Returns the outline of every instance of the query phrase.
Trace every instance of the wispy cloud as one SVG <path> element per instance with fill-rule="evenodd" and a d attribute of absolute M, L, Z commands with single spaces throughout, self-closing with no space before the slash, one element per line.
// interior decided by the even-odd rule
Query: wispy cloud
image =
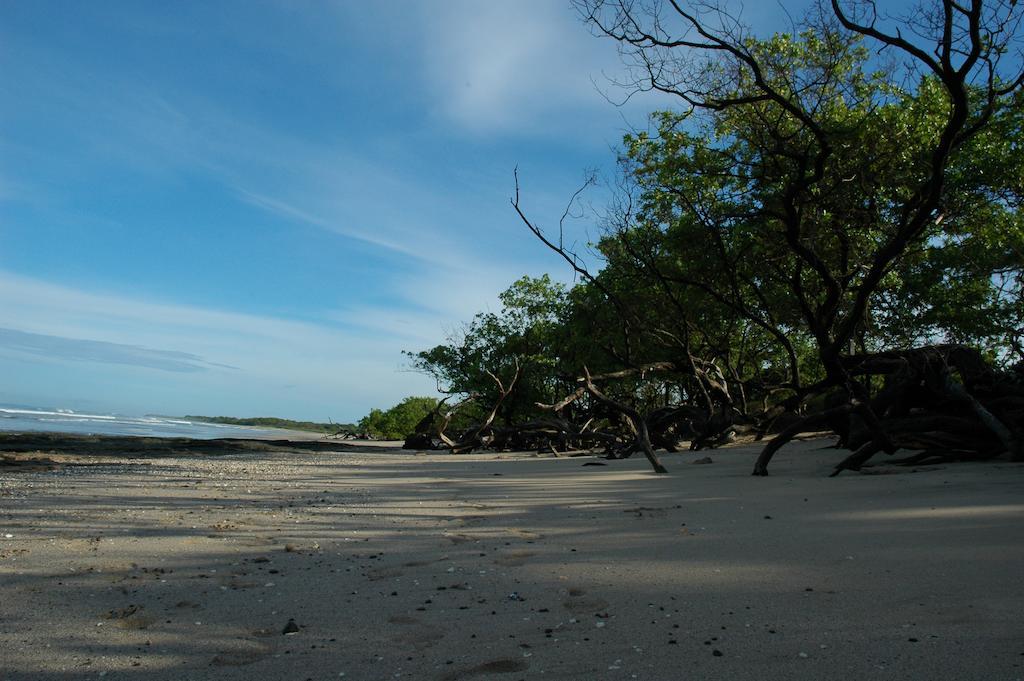
<path fill-rule="evenodd" d="M 425 22 L 424 56 L 429 78 L 437 88 L 437 104 L 443 113 L 468 129 L 482 133 L 528 131 L 536 132 L 545 126 L 562 130 L 598 113 L 607 121 L 608 107 L 594 83 L 594 78 L 600 79 L 601 69 L 615 67 L 614 54 L 600 48 L 565 4 L 539 0 L 510 3 L 462 1 L 434 5 Z"/>
<path fill-rule="evenodd" d="M 236 194 L 245 202 L 291 221 L 296 221 L 325 229 L 384 250 L 417 259 L 431 260 L 429 253 L 394 240 L 383 238 L 370 231 L 360 231 L 338 218 L 332 219 L 326 215 L 314 214 L 308 209 L 300 208 L 280 198 L 251 191 L 241 187 L 235 187 Z"/>
<path fill-rule="evenodd" d="M 89 89 L 69 74 L 54 72 L 33 86 L 36 98 L 64 111 L 73 111 L 89 123 L 74 132 L 74 144 L 87 149 L 92 163 L 168 179 L 200 174 L 224 187 L 228 196 L 289 222 L 314 226 L 340 236 L 367 244 L 386 254 L 453 267 L 472 259 L 472 245 L 451 230 L 451 220 L 457 211 L 479 211 L 485 207 L 463 197 L 457 205 L 447 199 L 440 183 L 402 169 L 419 163 L 414 145 L 400 150 L 391 162 L 370 158 L 350 139 L 310 140 L 297 131 L 259 124 L 217 101 L 192 92 L 168 94 L 147 83 L 128 78 L 97 81 L 89 78 Z M 42 209 L 54 211 L 62 198 L 49 187 L 37 187 L 29 194 Z M 57 155 L 47 160 L 57 175 L 76 176 L 81 171 L 73 154 L 64 159 Z M 7 193 L 0 183 L 0 200 Z"/>
<path fill-rule="evenodd" d="M 367 404 L 389 406 L 411 392 L 431 393 L 432 383 L 425 378 L 404 373 L 400 351 L 409 347 L 411 339 L 382 335 L 357 323 L 342 325 L 327 320 L 322 324 L 143 300 L 115 293 L 89 292 L 0 271 L 0 344 L 5 362 L 17 361 L 18 352 L 51 362 L 113 364 L 142 371 L 160 369 L 182 378 L 172 381 L 181 402 L 191 401 L 198 408 L 206 404 L 233 405 L 233 410 L 263 404 L 267 414 L 283 399 L 280 391 L 288 390 L 293 399 L 305 404 L 324 403 L 332 414 L 355 418 L 365 412 Z M 131 410 L 153 397 L 125 390 L 121 409 Z M 102 368 L 91 380 L 96 385 L 104 385 Z"/>
<path fill-rule="evenodd" d="M 458 0 L 433 4 L 423 18 L 421 51 L 424 73 L 433 90 L 436 111 L 465 130 L 480 135 L 500 134 L 541 139 L 573 139 L 577 144 L 603 145 L 617 142 L 621 130 L 643 125 L 651 108 L 671 106 L 669 98 L 652 92 L 637 93 L 616 85 L 631 80 L 613 44 L 595 37 L 568 3 L 545 0 L 524 0 L 509 3 Z"/>
<path fill-rule="evenodd" d="M 129 365 L 172 372 L 188 373 L 208 370 L 212 367 L 235 369 L 229 365 L 207 362 L 201 357 L 191 353 L 100 341 L 24 332 L 16 329 L 0 328 L 0 349 L 24 353 L 50 359 Z"/>
<path fill-rule="evenodd" d="M 163 367 L 180 395 L 272 401 L 278 391 L 381 407 L 431 383 L 401 373 L 401 353 L 441 342 L 445 330 L 496 303 L 496 294 L 522 274 L 560 265 L 532 246 L 508 205 L 512 168 L 521 161 L 532 207 L 554 205 L 555 221 L 580 172 L 574 159 L 567 174 L 554 161 L 616 133 L 576 142 L 579 127 L 615 117 L 590 80 L 615 61 L 614 51 L 594 40 L 561 3 L 528 0 L 523 3 L 470 2 L 346 3 L 335 12 L 282 2 L 241 10 L 236 6 L 197 6 L 193 15 L 139 5 L 121 10 L 83 5 L 58 34 L 4 34 L 5 64 L 0 96 L 0 201 L 33 253 L 0 252 L 0 265 L 35 277 L 0 272 L 0 326 L 11 330 L 6 351 L 48 361 L 56 386 L 69 366 L 87 387 L 100 373 L 84 374 L 92 363 L 119 374 L 147 375 Z M 217 364 L 240 367 L 234 372 L 215 370 Z M 23 386 L 37 380 L 22 371 Z"/>

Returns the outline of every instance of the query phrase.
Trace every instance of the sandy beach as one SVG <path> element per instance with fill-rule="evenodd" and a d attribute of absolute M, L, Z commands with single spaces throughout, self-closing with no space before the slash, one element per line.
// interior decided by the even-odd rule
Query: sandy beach
<path fill-rule="evenodd" d="M 756 446 L 664 456 L 670 475 L 654 476 L 643 457 L 622 461 L 525 455 L 453 455 L 373 451 L 245 451 L 222 456 L 194 455 L 53 457 L 47 465 L 0 468 L 0 680 L 87 679 L 461 680 L 465 679 L 640 680 L 715 679 L 1024 679 L 1024 465 L 999 461 L 912 469 L 878 466 L 869 473 L 826 477 L 841 455 L 816 439 L 787 446 L 776 458 L 769 478 L 750 477 Z"/>

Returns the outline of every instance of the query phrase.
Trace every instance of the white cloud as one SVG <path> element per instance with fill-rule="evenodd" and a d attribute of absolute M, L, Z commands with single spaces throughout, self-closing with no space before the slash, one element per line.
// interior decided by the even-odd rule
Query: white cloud
<path fill-rule="evenodd" d="M 405 305 L 364 305 L 324 311 L 322 324 L 146 300 L 120 292 L 86 291 L 0 271 L 0 326 L 39 336 L 182 353 L 242 369 L 231 375 L 213 369 L 178 379 L 196 381 L 191 388 L 217 390 L 230 403 L 231 390 L 269 391 L 291 385 L 312 395 L 345 395 L 350 401 L 385 405 L 429 382 L 398 373 L 403 349 L 415 350 L 441 341 L 445 330 L 496 303 L 496 293 L 539 264 L 561 265 L 540 255 L 531 267 L 518 262 L 504 230 L 514 218 L 502 187 L 511 190 L 511 162 L 499 171 L 472 155 L 446 160 L 433 148 L 425 159 L 415 141 L 431 133 L 432 123 L 369 145 L 344 133 L 312 139 L 302 128 L 280 126 L 211 93 L 177 89 L 171 82 L 140 80 L 132 70 L 92 73 L 87 63 L 56 61 L 39 45 L 12 82 L 35 104 L 38 116 L 58 111 L 80 122 L 54 154 L 34 153 L 53 181 L 35 182 L 30 193 L 0 177 L 0 199 L 12 193 L 31 200 L 42 215 L 72 214 L 59 178 L 77 178 L 86 158 L 98 179 L 110 169 L 154 176 L 168 186 L 181 178 L 211 180 L 228 189 L 221 200 L 237 199 L 277 217 L 281 230 L 309 224 L 376 247 L 390 266 L 373 278 L 381 298 L 404 300 Z M 397 67 L 410 77 L 409 91 L 429 92 L 446 126 L 437 139 L 447 139 L 451 119 L 467 130 L 497 133 L 566 130 L 588 116 L 606 117 L 609 107 L 590 82 L 600 63 L 617 64 L 613 48 L 592 38 L 567 7 L 553 2 L 504 3 L 464 2 L 396 6 L 387 19 L 405 22 L 389 35 L 397 35 L 382 60 L 409 62 Z M 368 250 L 339 244 L 339 269 Z M 377 34 L 349 25 L 333 39 L 344 41 L 351 33 Z M 148 226 L 126 216 L 124 224 L 143 231 Z M 404 97 L 406 90 L 396 87 L 381 97 Z M 123 371 L 152 371 L 132 365 Z M 536 206 L 540 191 L 529 196 Z M 409 96 L 409 107 L 422 103 Z"/>
<path fill-rule="evenodd" d="M 439 110 L 466 128 L 478 132 L 496 132 L 554 130 L 561 132 L 598 117 L 605 123 L 616 114 L 599 90 L 607 85 L 602 72 L 621 70 L 614 47 L 595 39 L 567 4 L 545 0 L 513 2 L 478 2 L 466 0 L 434 4 L 427 17 L 422 48 L 428 77 L 435 89 Z"/>
<path fill-rule="evenodd" d="M 54 362 L 97 362 L 96 377 L 102 376 L 112 349 L 134 347 L 150 361 L 117 362 L 143 372 L 167 368 L 153 365 L 154 357 L 186 359 L 193 364 L 201 362 L 206 371 L 179 374 L 174 380 L 161 375 L 160 385 L 174 383 L 182 394 L 201 404 L 212 399 L 230 405 L 252 403 L 254 393 L 261 392 L 269 406 L 275 403 L 283 389 L 345 405 L 351 415 L 357 416 L 370 405 L 389 405 L 411 393 L 430 392 L 430 380 L 402 372 L 401 350 L 406 349 L 409 339 L 378 334 L 352 317 L 346 327 L 223 311 L 200 307 L 148 301 L 125 295 L 84 291 L 0 271 L 0 325 L 21 334 L 21 338 L 59 339 L 58 348 L 48 359 Z M 153 410 L 161 405 L 140 404 L 135 409 Z M 124 400 L 138 401 L 146 396 L 125 394 Z"/>
<path fill-rule="evenodd" d="M 401 242 L 381 237 L 372 230 L 361 230 L 350 225 L 344 217 L 344 206 L 338 206 L 338 210 L 330 210 L 329 206 L 319 206 L 320 209 L 326 209 L 324 214 L 313 214 L 314 207 L 301 208 L 274 196 L 256 193 L 238 186 L 234 190 L 243 201 L 284 218 L 316 226 L 388 251 L 418 259 L 430 259 L 428 255 L 422 251 Z M 316 196 L 307 196 L 305 202 L 320 202 Z"/>
<path fill-rule="evenodd" d="M 41 357 L 45 359 L 61 359 L 73 361 L 136 366 L 172 372 L 189 373 L 208 370 L 213 367 L 228 369 L 237 368 L 227 365 L 206 363 L 202 357 L 189 353 L 140 346 L 25 332 L 14 329 L 0 328 L 0 349 L 18 354 Z"/>

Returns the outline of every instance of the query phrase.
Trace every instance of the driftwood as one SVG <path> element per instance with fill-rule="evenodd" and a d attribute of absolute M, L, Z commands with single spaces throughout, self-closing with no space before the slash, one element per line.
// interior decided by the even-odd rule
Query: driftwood
<path fill-rule="evenodd" d="M 474 427 L 457 442 L 449 442 L 452 453 L 461 453 L 468 452 L 484 444 L 498 411 L 503 403 L 512 392 L 519 378 L 521 371 L 521 367 L 517 360 L 515 367 L 515 372 L 507 387 L 504 384 L 500 378 L 491 372 L 487 372 L 498 388 L 498 395 L 488 415 L 483 422 Z"/>
<path fill-rule="evenodd" d="M 650 463 L 655 473 L 663 474 L 669 471 L 662 465 L 655 453 L 651 444 L 646 420 L 634 409 L 605 395 L 596 385 L 588 371 L 584 367 L 584 376 L 581 380 L 584 387 L 591 396 L 600 403 L 623 415 L 630 423 L 635 432 L 634 447 L 642 451 Z"/>
<path fill-rule="evenodd" d="M 767 475 L 767 465 L 776 451 L 798 434 L 829 424 L 840 436 L 842 444 L 853 452 L 837 465 L 832 475 L 848 470 L 858 470 L 879 452 L 893 453 L 898 448 L 922 450 L 926 455 L 909 457 L 900 463 L 936 462 L 945 460 L 984 459 L 1006 453 L 1015 461 L 1024 461 L 1024 381 L 1020 380 L 1019 371 L 999 372 L 993 369 L 975 349 L 960 345 L 936 345 L 908 350 L 859 355 L 843 358 L 843 367 L 851 377 L 882 377 L 884 387 L 873 399 L 863 399 L 864 389 L 859 383 L 846 386 L 843 403 L 807 417 L 785 429 L 764 448 L 755 465 L 753 475 Z"/>
<path fill-rule="evenodd" d="M 466 430 L 455 439 L 448 435 L 447 431 L 455 415 L 468 404 L 479 401 L 482 397 L 477 393 L 471 393 L 442 413 L 442 408 L 449 397 L 440 401 L 431 413 L 427 414 L 416 426 L 413 433 L 406 438 L 403 448 L 410 449 L 446 449 L 454 453 L 465 453 L 487 445 L 495 438 L 494 420 L 501 406 L 514 389 L 521 373 L 521 366 L 516 362 L 514 374 L 507 386 L 495 373 L 487 372 L 498 388 L 497 396 L 484 420 Z"/>
<path fill-rule="evenodd" d="M 838 446 L 850 452 L 837 464 L 832 474 L 863 468 L 881 451 L 891 455 L 899 449 L 917 451 L 892 463 L 917 465 L 945 461 L 982 460 L 1007 454 L 1015 461 L 1024 461 L 1024 364 L 1009 371 L 995 371 L 975 349 L 957 345 L 936 345 L 908 350 L 847 356 L 841 360 L 848 379 L 844 386 L 821 383 L 758 414 L 745 414 L 723 402 L 714 411 L 688 404 L 659 406 L 645 414 L 627 400 L 615 397 L 602 384 L 677 369 L 671 362 L 660 362 L 592 376 L 585 367 L 569 395 L 549 404 L 536 403 L 547 415 L 522 422 L 494 424 L 500 409 L 516 387 L 521 371 L 519 364 L 508 383 L 490 373 L 497 390 L 482 420 L 456 435 L 447 435 L 453 416 L 468 403 L 481 403 L 482 395 L 472 394 L 445 410 L 446 399 L 418 424 L 405 446 L 420 449 L 440 449 L 461 453 L 484 447 L 496 450 L 532 450 L 557 456 L 566 453 L 603 449 L 607 458 L 625 458 L 642 451 L 657 473 L 666 472 L 655 450 L 676 451 L 687 441 L 691 449 L 721 446 L 744 434 L 759 438 L 774 433 L 756 460 L 753 475 L 767 475 L 770 461 L 779 449 L 800 434 L 830 430 L 839 436 Z M 815 395 L 820 408 L 807 415 L 792 410 Z"/>

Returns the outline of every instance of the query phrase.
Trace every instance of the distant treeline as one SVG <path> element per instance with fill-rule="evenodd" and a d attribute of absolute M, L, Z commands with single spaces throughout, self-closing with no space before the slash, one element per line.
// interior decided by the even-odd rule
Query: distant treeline
<path fill-rule="evenodd" d="M 387 410 L 373 409 L 356 424 L 346 423 L 319 423 L 304 421 L 297 421 L 274 417 L 255 417 L 243 418 L 220 416 L 211 417 L 207 416 L 189 415 L 182 417 L 193 421 L 240 426 L 251 426 L 315 432 L 333 435 L 340 433 L 352 434 L 364 438 L 381 440 L 402 439 L 414 431 L 417 424 L 437 407 L 438 399 L 430 397 L 408 397 Z"/>
<path fill-rule="evenodd" d="M 253 426 L 305 431 L 328 433 L 332 434 L 341 431 L 355 431 L 357 428 L 355 424 L 327 423 L 319 423 L 304 421 L 297 421 L 273 417 L 260 417 L 240 418 L 221 416 L 211 417 L 207 416 L 187 415 L 185 419 L 209 423 L 243 426 Z"/>

